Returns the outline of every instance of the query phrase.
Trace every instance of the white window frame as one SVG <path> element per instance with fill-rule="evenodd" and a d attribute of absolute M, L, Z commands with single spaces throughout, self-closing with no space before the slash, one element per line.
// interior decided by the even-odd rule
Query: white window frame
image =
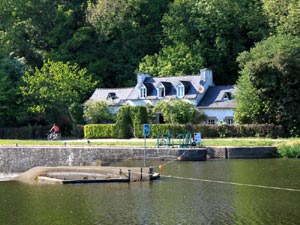
<path fill-rule="evenodd" d="M 227 124 L 231 125 L 235 123 L 234 122 L 233 117 L 225 117 L 224 120 L 226 123 Z"/>
<path fill-rule="evenodd" d="M 185 88 L 183 84 L 181 83 L 179 83 L 176 89 L 177 93 L 177 98 L 183 98 L 185 94 Z"/>
<path fill-rule="evenodd" d="M 141 85 L 139 89 L 139 98 L 144 99 L 147 97 L 147 88 L 143 85 Z"/>
<path fill-rule="evenodd" d="M 217 125 L 218 121 L 217 117 L 208 117 L 207 120 L 207 124 L 212 125 Z"/>
<path fill-rule="evenodd" d="M 164 98 L 165 96 L 165 88 L 163 84 L 161 84 L 157 86 L 157 97 L 160 98 Z"/>

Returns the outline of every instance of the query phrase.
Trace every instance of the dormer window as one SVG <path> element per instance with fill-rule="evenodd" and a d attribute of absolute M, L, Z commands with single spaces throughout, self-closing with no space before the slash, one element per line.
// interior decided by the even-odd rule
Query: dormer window
<path fill-rule="evenodd" d="M 157 87 L 157 96 L 158 98 L 162 98 L 165 97 L 165 88 L 163 84 L 159 84 Z"/>
<path fill-rule="evenodd" d="M 116 93 L 112 92 L 110 92 L 109 94 L 108 92 L 107 99 L 112 99 L 113 100 L 117 98 Z"/>
<path fill-rule="evenodd" d="M 231 93 L 230 92 L 226 92 L 223 97 L 223 101 L 226 101 L 231 100 Z"/>
<path fill-rule="evenodd" d="M 141 85 L 139 91 L 139 98 L 143 99 L 147 97 L 147 88 L 143 85 Z"/>
<path fill-rule="evenodd" d="M 182 83 L 178 84 L 178 85 L 176 89 L 177 91 L 177 97 L 179 98 L 183 98 L 185 94 L 185 89 L 183 84 Z"/>

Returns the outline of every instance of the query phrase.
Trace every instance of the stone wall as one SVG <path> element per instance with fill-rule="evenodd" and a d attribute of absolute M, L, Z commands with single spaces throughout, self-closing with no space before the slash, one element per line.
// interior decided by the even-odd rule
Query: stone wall
<path fill-rule="evenodd" d="M 207 147 L 207 157 L 210 158 L 218 158 L 229 159 L 248 158 L 269 158 L 278 156 L 277 149 L 276 147 Z"/>
<path fill-rule="evenodd" d="M 4 173 L 23 172 L 37 166 L 71 166 L 104 165 L 111 162 L 121 161 L 129 159 L 144 159 L 144 148 L 126 147 L 76 147 L 64 146 L 62 147 L 0 147 L 0 172 Z M 184 153 L 183 160 L 206 160 L 206 156 L 209 158 L 260 158 L 275 157 L 277 150 L 275 147 L 209 147 L 205 148 L 180 149 L 176 148 L 146 148 L 146 160 L 172 160 L 176 159 Z"/>
<path fill-rule="evenodd" d="M 6 173 L 19 172 L 23 172 L 31 168 L 38 166 L 73 166 L 102 165 L 107 163 L 131 159 L 144 159 L 144 148 L 124 147 L 120 148 L 116 147 L 72 147 L 66 146 L 64 147 L 0 147 L 0 172 Z M 176 159 L 181 153 L 182 149 L 148 148 L 146 150 L 146 160 L 171 160 Z M 206 156 L 206 150 L 205 152 L 205 158 Z M 187 149 L 182 150 L 186 151 Z"/>

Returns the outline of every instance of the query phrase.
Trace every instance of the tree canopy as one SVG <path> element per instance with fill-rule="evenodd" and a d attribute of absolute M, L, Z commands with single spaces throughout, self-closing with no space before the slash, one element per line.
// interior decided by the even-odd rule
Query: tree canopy
<path fill-rule="evenodd" d="M 23 83 L 20 87 L 21 93 L 29 112 L 39 114 L 43 116 L 47 113 L 48 117 L 48 121 L 50 119 L 54 122 L 62 117 L 66 115 L 73 120 L 75 115 L 73 110 L 76 106 L 81 104 L 84 98 L 86 99 L 86 94 L 93 90 L 96 84 L 88 74 L 86 69 L 81 69 L 76 65 L 71 65 L 70 63 L 56 62 L 49 60 L 44 62 L 42 69 L 37 68 L 32 72 L 26 72 L 22 79 Z"/>
<path fill-rule="evenodd" d="M 278 110 L 279 105 L 267 97 L 276 86 L 268 86 L 275 84 L 274 80 L 288 79 L 287 83 L 295 83 L 294 72 L 299 59 L 296 41 L 300 34 L 300 4 L 298 0 L 279 1 L 275 0 L 103 0 L 34 0 L 6 0 L 0 2 L 0 120 L 0 126 L 23 125 L 29 123 L 38 123 L 44 120 L 52 120 L 52 103 L 57 100 L 73 121 L 78 120 L 79 103 L 83 104 L 88 95 L 93 91 L 94 82 L 90 85 L 83 82 L 84 90 L 64 93 L 59 100 L 53 88 L 49 87 L 46 94 L 41 92 L 46 88 L 39 83 L 41 90 L 29 90 L 33 94 L 26 94 L 22 80 L 30 86 L 37 82 L 34 74 L 46 73 L 45 69 L 57 63 L 70 67 L 76 65 L 76 71 L 71 69 L 70 73 L 81 71 L 92 80 L 97 81 L 99 87 L 128 87 L 136 84 L 136 72 L 149 73 L 153 76 L 159 76 L 199 74 L 199 69 L 207 67 L 214 71 L 214 83 L 218 85 L 233 84 L 238 80 L 238 85 L 245 90 L 237 97 L 240 106 L 237 110 L 236 119 L 241 122 L 269 122 L 290 124 L 287 129 L 292 133 L 298 133 L 293 131 L 295 116 L 288 115 L 286 108 Z M 281 95 L 287 98 L 280 104 L 288 108 L 287 95 L 297 103 L 297 97 L 292 97 L 293 85 L 288 92 L 282 91 Z M 265 88 L 264 83 L 267 76 L 271 81 Z M 251 96 L 245 91 L 259 93 L 257 96 Z M 251 100 L 252 104 L 247 103 L 247 95 Z M 270 53 L 272 57 L 268 56 L 266 52 Z"/>
<path fill-rule="evenodd" d="M 259 44 L 249 52 L 242 53 L 238 60 L 242 66 L 241 76 L 238 82 L 238 89 L 237 98 L 238 106 L 235 117 L 238 122 L 245 123 L 271 123 L 284 125 L 291 135 L 300 135 L 300 118 L 299 114 L 300 106 L 300 38 L 289 35 L 278 35 L 269 38 Z"/>

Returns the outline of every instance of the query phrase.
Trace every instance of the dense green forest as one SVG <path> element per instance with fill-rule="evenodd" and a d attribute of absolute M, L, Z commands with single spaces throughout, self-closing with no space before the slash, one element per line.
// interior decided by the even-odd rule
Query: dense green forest
<path fill-rule="evenodd" d="M 66 126 L 82 123 L 82 104 L 91 94 L 95 87 L 119 87 L 134 86 L 137 72 L 149 73 L 153 76 L 160 76 L 192 74 L 199 74 L 199 69 L 207 67 L 213 70 L 215 84 L 237 84 L 239 91 L 236 99 L 239 104 L 235 119 L 240 123 L 271 123 L 284 125 L 289 134 L 295 136 L 300 134 L 300 116 L 296 114 L 300 108 L 300 4 L 298 0 L 120 0 L 5 0 L 1 0 L 0 8 L 0 127 L 24 126 L 30 124 L 46 125 L 55 121 Z"/>

